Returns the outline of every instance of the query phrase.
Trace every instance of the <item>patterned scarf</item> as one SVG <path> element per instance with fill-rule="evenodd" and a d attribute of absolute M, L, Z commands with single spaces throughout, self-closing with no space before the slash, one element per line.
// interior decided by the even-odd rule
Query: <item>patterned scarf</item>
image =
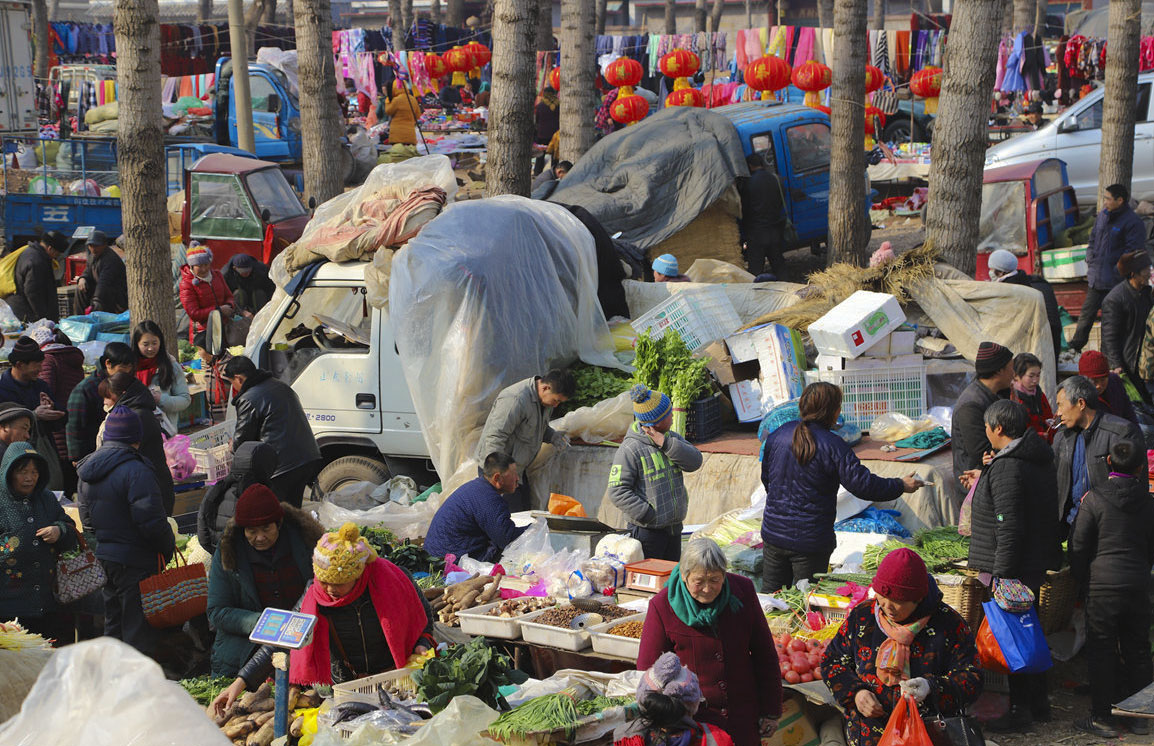
<path fill-rule="evenodd" d="M 929 614 L 907 624 L 899 624 L 888 619 L 875 601 L 874 612 L 876 622 L 887 636 L 887 640 L 883 642 L 877 653 L 875 666 L 878 678 L 887 686 L 893 686 L 911 677 L 909 662 L 910 646 L 917 635 L 929 621 Z"/>

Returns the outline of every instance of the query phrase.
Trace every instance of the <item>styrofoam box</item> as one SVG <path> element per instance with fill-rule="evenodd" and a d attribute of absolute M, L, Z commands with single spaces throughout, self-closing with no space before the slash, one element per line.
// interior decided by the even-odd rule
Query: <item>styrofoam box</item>
<path fill-rule="evenodd" d="M 862 353 L 862 357 L 885 357 L 914 354 L 917 332 L 911 329 L 899 329 L 892 332 Z"/>
<path fill-rule="evenodd" d="M 735 410 L 736 416 L 739 422 L 750 422 L 760 420 L 764 415 L 766 410 L 763 404 L 761 384 L 759 380 L 745 380 L 729 385 L 730 398 Z"/>
<path fill-rule="evenodd" d="M 634 621 L 644 621 L 646 615 L 642 613 L 621 618 L 590 628 L 590 636 L 594 651 L 602 654 L 615 656 L 630 660 L 636 661 L 639 655 L 640 638 L 632 638 L 609 634 L 610 629 L 625 622 Z"/>
<path fill-rule="evenodd" d="M 847 358 L 838 356 L 818 355 L 814 366 L 820 371 L 855 370 L 918 366 L 923 364 L 924 360 L 920 354 L 908 354 L 885 357 L 868 357 L 864 355 L 857 358 Z"/>
<path fill-rule="evenodd" d="M 522 637 L 526 642 L 544 645 L 574 652 L 579 652 L 589 647 L 591 643 L 590 628 L 575 630 L 557 627 L 551 625 L 536 623 L 533 620 L 548 610 L 540 610 L 521 617 L 520 625 Z"/>
<path fill-rule="evenodd" d="M 489 616 L 488 611 L 500 605 L 503 601 L 498 601 L 458 612 L 461 632 L 475 636 L 481 636 L 500 639 L 514 640 L 521 638 L 520 621 L 526 614 L 508 618 Z"/>
<path fill-rule="evenodd" d="M 808 332 L 820 354 L 856 358 L 903 323 L 906 318 L 896 298 L 889 294 L 858 290 L 808 327 Z"/>

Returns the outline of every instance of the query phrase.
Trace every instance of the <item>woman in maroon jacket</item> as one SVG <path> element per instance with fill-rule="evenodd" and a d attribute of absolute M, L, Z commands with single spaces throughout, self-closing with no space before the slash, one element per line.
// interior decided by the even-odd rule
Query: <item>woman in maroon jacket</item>
<path fill-rule="evenodd" d="M 698 677 L 705 700 L 695 719 L 722 728 L 730 735 L 737 746 L 758 746 L 761 737 L 773 735 L 782 709 L 782 691 L 779 665 L 772 637 L 753 585 L 747 578 L 728 573 L 724 554 L 711 539 L 698 539 L 689 543 L 663 590 L 650 602 L 641 640 L 637 670 L 648 670 L 664 652 L 673 652 Z"/>

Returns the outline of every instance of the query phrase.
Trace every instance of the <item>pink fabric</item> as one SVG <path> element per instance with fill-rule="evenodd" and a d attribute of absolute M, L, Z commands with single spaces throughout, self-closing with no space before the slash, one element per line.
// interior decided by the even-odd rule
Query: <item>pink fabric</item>
<path fill-rule="evenodd" d="M 996 68 L 996 76 L 993 88 L 994 91 L 1000 91 L 1004 79 L 1009 52 L 1006 39 L 1003 39 L 999 44 L 998 56 Z"/>
<path fill-rule="evenodd" d="M 747 59 L 751 62 L 764 55 L 764 44 L 762 40 L 760 29 L 755 29 L 746 32 L 745 43 L 745 51 Z"/>
<path fill-rule="evenodd" d="M 815 59 L 815 29 L 810 27 L 805 27 L 797 30 L 798 42 L 794 58 L 794 66 L 800 65 L 812 59 Z"/>
<path fill-rule="evenodd" d="M 749 61 L 748 56 L 746 52 L 745 45 L 747 30 L 742 29 L 737 31 L 735 50 L 735 57 L 737 66 L 739 70 L 744 71 Z"/>

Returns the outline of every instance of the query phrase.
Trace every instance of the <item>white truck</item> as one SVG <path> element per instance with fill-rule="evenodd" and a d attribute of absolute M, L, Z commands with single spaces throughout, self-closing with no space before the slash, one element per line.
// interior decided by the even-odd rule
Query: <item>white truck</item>
<path fill-rule="evenodd" d="M 36 106 L 36 89 L 33 71 L 32 16 L 30 0 L 8 0 L 0 3 L 0 132 L 36 132 L 38 127 L 38 116 Z"/>

